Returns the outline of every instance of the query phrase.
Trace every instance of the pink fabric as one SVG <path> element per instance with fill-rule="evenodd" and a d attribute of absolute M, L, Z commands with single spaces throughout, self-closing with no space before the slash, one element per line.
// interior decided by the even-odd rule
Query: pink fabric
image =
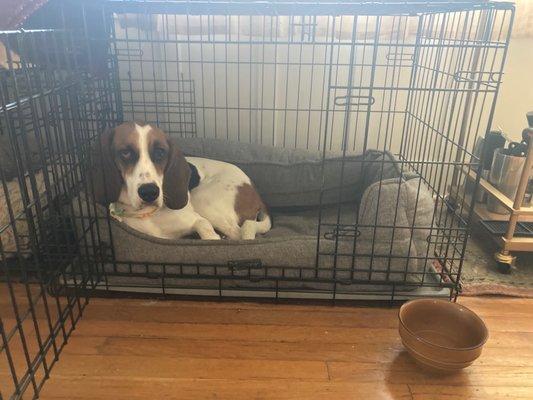
<path fill-rule="evenodd" d="M 0 0 L 0 30 L 11 30 L 19 28 L 28 17 L 38 9 L 48 2 L 48 0 Z"/>

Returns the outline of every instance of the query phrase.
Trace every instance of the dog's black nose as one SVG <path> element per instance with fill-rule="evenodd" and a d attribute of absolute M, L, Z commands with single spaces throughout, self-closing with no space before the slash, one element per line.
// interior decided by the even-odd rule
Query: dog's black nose
<path fill-rule="evenodd" d="M 138 189 L 138 194 L 141 199 L 145 202 L 150 203 L 154 202 L 158 197 L 160 192 L 159 188 L 156 184 L 152 183 L 148 184 L 145 184 L 141 185 Z"/>

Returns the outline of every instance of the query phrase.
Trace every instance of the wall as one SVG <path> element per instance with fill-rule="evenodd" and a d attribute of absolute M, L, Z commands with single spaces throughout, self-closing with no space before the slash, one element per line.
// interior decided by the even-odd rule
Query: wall
<path fill-rule="evenodd" d="M 508 136 L 514 140 L 520 139 L 522 130 L 527 126 L 525 115 L 526 112 L 533 111 L 533 38 L 521 37 L 516 37 L 511 40 L 503 81 L 501 88 L 493 121 L 493 128 L 500 127 Z"/>
<path fill-rule="evenodd" d="M 533 0 L 515 0 L 516 12 L 512 37 L 505 69 L 505 73 L 498 100 L 492 127 L 496 129 L 499 125 L 509 137 L 515 140 L 520 139 L 523 128 L 527 126 L 525 113 L 533 110 Z"/>
<path fill-rule="evenodd" d="M 283 16 L 156 16 L 144 22 L 138 15 L 122 14 L 115 19 L 116 45 L 125 118 L 156 122 L 169 134 L 210 137 L 286 147 L 322 149 L 325 142 L 327 150 L 361 151 L 366 148 L 387 149 L 415 159 L 440 157 L 452 161 L 459 147 L 473 148 L 476 134 L 485 134 L 494 88 L 493 82 L 481 84 L 479 95 L 473 95 L 474 81 L 486 82 L 488 72 L 499 70 L 503 53 L 503 47 L 480 50 L 471 44 L 480 39 L 477 27 L 491 21 L 493 41 L 504 42 L 511 13 L 499 14 L 495 20 L 487 20 L 484 11 L 470 13 L 446 13 L 424 16 L 420 21 L 418 16 L 320 16 L 313 20 Z M 421 30 L 416 81 L 410 82 L 419 21 Z M 463 72 L 478 69 L 485 72 L 484 76 L 469 78 Z M 412 118 L 404 125 L 406 108 Z M 470 45 L 458 46 L 458 39 Z M 466 134 L 466 141 L 459 139 Z"/>

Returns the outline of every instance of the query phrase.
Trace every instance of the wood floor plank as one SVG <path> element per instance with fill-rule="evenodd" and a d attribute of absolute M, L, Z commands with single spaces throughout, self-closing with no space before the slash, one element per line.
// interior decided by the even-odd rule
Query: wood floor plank
<path fill-rule="evenodd" d="M 187 307 L 181 307 L 177 310 L 170 307 L 151 307 L 147 305 L 131 304 L 127 308 L 119 306 L 111 307 L 105 304 L 92 304 L 85 314 L 84 319 L 88 320 L 109 321 L 130 321 L 164 323 L 194 323 L 201 324 L 208 323 L 231 324 L 302 326 L 367 328 L 380 329 L 386 328 L 397 329 L 397 308 L 359 307 L 355 308 L 341 307 L 341 310 L 331 311 L 334 307 L 311 305 L 309 310 L 293 309 L 295 308 L 284 309 L 280 306 L 269 304 L 262 308 L 231 308 L 211 309 L 198 302 L 191 303 L 187 302 Z M 530 319 L 530 307 L 525 307 L 524 311 L 517 315 L 487 313 L 483 315 L 486 323 L 495 331 L 510 331 L 533 332 Z M 464 302 L 468 307 L 468 299 Z"/>
<path fill-rule="evenodd" d="M 288 400 L 292 399 L 323 400 L 361 399 L 370 400 L 376 399 L 407 400 L 412 398 L 407 385 L 392 385 L 380 383 L 339 382 L 304 380 L 270 379 L 249 381 L 245 380 L 217 379 L 169 379 L 163 378 L 152 382 L 142 378 L 127 378 L 123 379 L 109 378 L 67 378 L 59 377 L 48 383 L 42 395 L 40 400 L 97 400 L 143 400 L 147 399 L 188 400 L 214 399 L 221 400 L 248 400 L 252 399 L 265 400 Z"/>
<path fill-rule="evenodd" d="M 289 379 L 303 379 L 328 380 L 327 366 L 324 362 L 314 361 L 247 360 L 231 359 L 210 359 L 138 356 L 74 355 L 70 354 L 68 358 L 68 363 L 58 363 L 54 371 L 54 376 L 82 376 L 105 377 L 109 376 L 126 377 L 136 377 L 150 379 L 168 378 L 239 379 L 264 379 L 268 378 Z"/>
<path fill-rule="evenodd" d="M 301 342 L 338 343 L 361 343 L 388 344 L 399 339 L 397 328 L 349 328 L 331 326 L 327 327 L 301 326 L 261 325 L 237 324 L 201 324 L 179 323 L 159 323 L 131 321 L 127 323 L 128 329 L 124 329 L 124 321 L 101 321 L 93 320 L 89 323 L 80 324 L 76 332 L 76 336 L 135 337 L 150 337 L 194 339 L 223 339 L 231 341 Z M 491 330 L 490 339 L 486 346 L 524 348 L 533 342 L 533 332 L 500 332 L 496 330 Z"/>
<path fill-rule="evenodd" d="M 486 297 L 465 297 L 459 298 L 459 302 L 465 305 L 465 306 L 476 310 L 476 312 L 481 313 L 486 316 L 493 315 L 498 316 L 502 316 L 502 307 L 505 311 L 505 316 L 513 317 L 514 316 L 525 316 L 533 314 L 533 304 L 530 299 L 488 296 Z"/>
<path fill-rule="evenodd" d="M 278 342 L 315 342 L 338 343 L 352 343 L 356 340 L 360 342 L 377 343 L 387 343 L 398 337 L 396 328 L 378 328 L 370 330 L 366 328 L 341 328 L 334 326 L 297 326 L 234 324 L 227 324 L 207 323 L 203 324 L 185 323 L 160 323 L 131 321 L 127 323 L 128 329 L 124 330 L 124 321 L 103 321 L 91 320 L 90 323 L 80 324 L 77 335 L 82 336 L 139 337 L 150 337 L 194 339 L 218 339 L 223 338 L 229 341 L 240 341 L 244 340 Z M 527 340 L 527 337 L 518 337 L 514 340 Z"/>
<path fill-rule="evenodd" d="M 203 307 L 193 308 L 188 307 L 175 309 L 168 307 L 159 307 L 153 308 L 134 305 L 126 307 L 111 307 L 104 305 L 92 305 L 86 311 L 84 318 L 87 321 L 95 320 L 104 321 L 122 321 L 127 322 L 132 321 L 166 323 L 194 323 L 201 324 L 206 323 L 233 324 L 299 326 L 315 326 L 330 327 L 328 326 L 375 328 L 396 328 L 397 324 L 395 309 L 367 308 L 356 308 L 342 312 L 333 313 L 323 309 L 318 309 L 314 312 L 295 310 L 285 310 L 281 306 L 262 309 L 222 309 L 212 310 Z"/>
<path fill-rule="evenodd" d="M 386 345 L 379 343 L 360 342 L 356 337 L 352 343 L 290 342 L 277 342 L 230 340 L 222 338 L 212 340 L 154 338 L 140 337 L 81 337 L 77 335 L 70 340 L 69 346 L 65 349 L 65 354 L 88 355 L 164 357 L 171 357 L 235 359 L 294 360 L 317 361 L 339 361 L 359 363 L 392 363 L 405 350 L 398 337 Z M 484 356 L 477 362 L 483 366 L 500 365 L 525 367 L 533 365 L 533 350 L 528 348 L 523 349 L 511 347 L 499 348 L 489 347 L 484 350 Z"/>
<path fill-rule="evenodd" d="M 211 310 L 224 309 L 244 310 L 257 309 L 265 310 L 268 309 L 275 309 L 281 306 L 287 311 L 297 311 L 313 313 L 317 311 L 325 311 L 332 313 L 359 312 L 359 310 L 374 310 L 378 309 L 385 310 L 392 308 L 384 307 L 376 302 L 359 303 L 356 311 L 351 303 L 342 303 L 334 305 L 327 302 L 321 303 L 305 302 L 307 301 L 285 303 L 281 302 L 277 303 L 270 300 L 253 302 L 245 300 L 240 301 L 232 300 L 211 301 L 205 300 L 200 301 L 188 299 L 190 300 L 180 300 L 180 308 L 194 308 L 196 309 L 203 308 Z M 155 298 L 127 299 L 129 306 L 146 306 L 152 308 L 160 307 L 165 308 L 174 308 L 174 301 Z M 92 298 L 91 303 L 95 305 L 113 306 L 123 304 L 124 298 Z"/>
<path fill-rule="evenodd" d="M 425 400 L 434 399 L 457 400 L 484 399 L 495 399 L 531 400 L 532 391 L 530 387 L 525 387 L 519 386 L 515 387 L 503 386 L 491 386 L 487 385 L 479 386 L 466 386 L 436 385 L 432 385 L 408 384 L 413 400 Z"/>
<path fill-rule="evenodd" d="M 403 384 L 448 385 L 459 386 L 508 386 L 513 387 L 517 386 L 530 387 L 533 394 L 533 366 L 520 366 L 492 365 L 488 366 L 478 363 L 456 374 L 431 374 L 419 368 L 405 351 L 397 356 L 391 363 L 385 366 L 373 364 L 342 362 L 327 362 L 331 380 L 357 380 L 363 382 L 369 382 L 377 380 L 384 380 L 396 383 Z"/>

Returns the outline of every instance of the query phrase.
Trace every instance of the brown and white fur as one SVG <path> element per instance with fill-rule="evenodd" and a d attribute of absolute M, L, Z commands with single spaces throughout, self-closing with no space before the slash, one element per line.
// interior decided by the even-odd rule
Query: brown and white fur
<path fill-rule="evenodd" d="M 95 199 L 104 206 L 118 201 L 126 211 L 122 220 L 131 227 L 154 237 L 176 239 L 196 233 L 203 239 L 220 239 L 219 232 L 230 239 L 254 239 L 257 233 L 265 233 L 271 229 L 271 219 L 264 204 L 248 176 L 235 165 L 215 160 L 193 157 L 184 157 L 177 145 L 159 128 L 146 124 L 129 122 L 101 134 L 99 149 L 96 153 L 96 169 L 93 173 Z M 143 214 L 143 209 L 151 211 Z"/>

